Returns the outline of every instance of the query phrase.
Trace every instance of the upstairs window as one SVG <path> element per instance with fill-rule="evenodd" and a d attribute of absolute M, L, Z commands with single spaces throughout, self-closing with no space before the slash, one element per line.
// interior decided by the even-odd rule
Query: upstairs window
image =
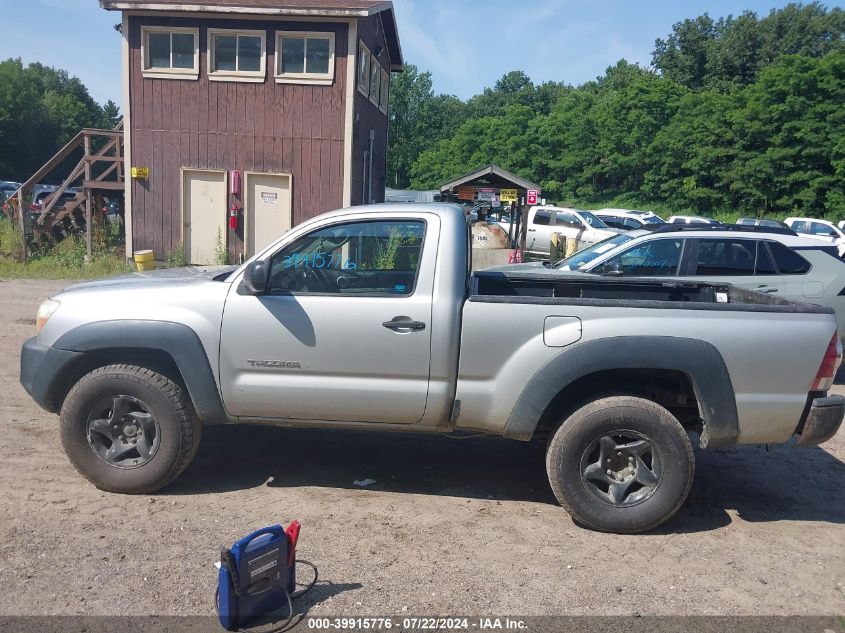
<path fill-rule="evenodd" d="M 388 72 L 382 70 L 381 87 L 379 101 L 379 107 L 383 113 L 387 114 L 389 105 L 389 92 L 390 76 Z"/>
<path fill-rule="evenodd" d="M 369 96 L 370 78 L 370 66 L 371 58 L 370 51 L 362 40 L 359 44 L 357 78 L 357 86 L 359 91 L 366 96 Z"/>
<path fill-rule="evenodd" d="M 209 30 L 209 76 L 211 80 L 228 80 L 262 82 L 266 76 L 266 34 L 262 31 Z"/>
<path fill-rule="evenodd" d="M 334 82 L 335 62 L 335 35 L 331 33 L 303 32 L 278 32 L 276 47 L 276 81 L 282 83 L 300 83 L 320 85 L 329 85 Z"/>
<path fill-rule="evenodd" d="M 376 62 L 375 57 L 372 57 L 370 64 L 370 87 L 369 91 L 370 99 L 373 104 L 378 105 L 379 101 L 381 78 L 381 66 Z"/>
<path fill-rule="evenodd" d="M 142 29 L 142 37 L 143 73 L 145 77 L 156 78 L 189 79 L 197 79 L 199 75 L 199 29 L 160 28 L 146 27 Z"/>

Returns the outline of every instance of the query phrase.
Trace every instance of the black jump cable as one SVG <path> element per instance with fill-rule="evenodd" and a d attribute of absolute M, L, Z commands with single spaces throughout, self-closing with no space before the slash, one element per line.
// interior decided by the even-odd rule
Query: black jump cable
<path fill-rule="evenodd" d="M 286 630 L 293 620 L 294 614 L 293 604 L 292 600 L 303 596 L 313 589 L 317 582 L 318 578 L 318 569 L 314 564 L 306 560 L 296 559 L 294 565 L 300 564 L 311 568 L 314 572 L 314 578 L 301 590 L 289 593 L 286 588 L 283 589 L 288 605 L 289 614 L 282 624 L 263 632 L 264 633 L 280 633 Z M 224 549 L 221 553 L 221 564 L 226 565 L 230 571 L 233 581 L 232 586 L 236 595 L 240 597 L 242 595 L 238 587 L 237 567 L 231 557 L 231 552 Z M 219 614 L 219 585 L 216 590 L 215 599 L 215 611 Z M 255 596 L 264 593 L 268 589 L 263 589 L 259 591 L 249 591 L 248 587 L 246 595 Z M 243 633 L 255 633 L 256 629 L 243 629 L 239 628 L 233 630 Z"/>

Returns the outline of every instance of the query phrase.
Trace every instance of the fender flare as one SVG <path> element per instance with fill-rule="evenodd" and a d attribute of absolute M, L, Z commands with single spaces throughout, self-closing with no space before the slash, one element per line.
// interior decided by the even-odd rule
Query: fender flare
<path fill-rule="evenodd" d="M 182 377 L 195 410 L 201 422 L 206 425 L 227 424 L 231 422 L 225 411 L 209 359 L 200 338 L 193 329 L 183 324 L 161 321 L 129 320 L 93 322 L 74 328 L 63 335 L 53 344 L 53 348 L 82 354 L 111 349 L 153 350 L 168 354 L 174 361 Z"/>
<path fill-rule="evenodd" d="M 704 425 L 701 440 L 702 447 L 724 447 L 736 444 L 739 434 L 738 418 L 733 385 L 722 355 L 713 345 L 705 341 L 685 338 L 653 336 L 626 336 L 608 338 L 580 343 L 556 356 L 537 372 L 526 385 L 507 421 L 504 436 L 527 441 L 532 437 L 545 411 L 559 393 L 576 380 L 601 371 L 625 369 L 637 369 L 679 371 L 688 376 L 692 384 Z"/>

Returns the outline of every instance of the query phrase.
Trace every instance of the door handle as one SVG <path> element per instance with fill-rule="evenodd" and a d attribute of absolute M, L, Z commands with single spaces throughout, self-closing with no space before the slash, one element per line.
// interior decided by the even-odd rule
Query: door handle
<path fill-rule="evenodd" d="M 528 229 L 528 232 L 536 232 L 536 229 Z"/>
<path fill-rule="evenodd" d="M 779 288 L 762 285 L 755 288 L 755 291 L 762 293 L 769 294 L 777 293 Z"/>
<path fill-rule="evenodd" d="M 393 320 L 385 322 L 381 325 L 388 329 L 399 332 L 412 332 L 425 330 L 426 324 L 422 322 L 413 320 L 409 317 L 405 316 L 398 316 L 393 318 Z"/>

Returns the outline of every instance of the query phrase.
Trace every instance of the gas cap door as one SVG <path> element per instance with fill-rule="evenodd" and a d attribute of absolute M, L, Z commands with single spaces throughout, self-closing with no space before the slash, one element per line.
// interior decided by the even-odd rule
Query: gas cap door
<path fill-rule="evenodd" d="M 556 348 L 562 348 L 573 344 L 579 341 L 582 336 L 582 323 L 580 318 L 563 316 L 550 316 L 545 319 L 544 328 L 544 343 L 547 347 Z"/>

